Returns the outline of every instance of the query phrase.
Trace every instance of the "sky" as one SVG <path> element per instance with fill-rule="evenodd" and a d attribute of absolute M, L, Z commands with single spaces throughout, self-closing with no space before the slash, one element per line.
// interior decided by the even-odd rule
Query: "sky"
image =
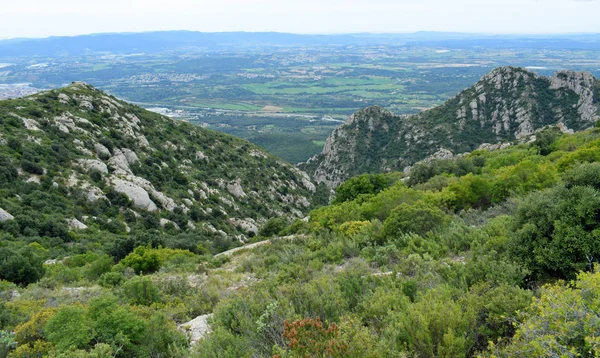
<path fill-rule="evenodd" d="M 403 33 L 421 31 L 438 31 L 496 33 L 543 33 L 600 32 L 600 0 L 247 0 L 17 0 L 0 0 L 0 38 L 63 36 L 108 32 L 129 32 L 171 30 L 187 30 L 211 32 L 220 31 L 270 31 L 300 33 L 346 33 L 369 32 Z"/>

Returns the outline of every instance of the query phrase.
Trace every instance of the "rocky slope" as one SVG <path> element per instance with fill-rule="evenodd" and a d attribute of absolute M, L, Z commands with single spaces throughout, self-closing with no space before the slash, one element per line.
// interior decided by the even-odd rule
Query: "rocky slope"
<path fill-rule="evenodd" d="M 84 83 L 74 83 L 68 87 L 14 100 L 0 101 L 0 221 L 16 235 L 38 236 L 53 236 L 47 229 L 48 222 L 71 231 L 105 231 L 118 234 L 155 229 L 181 233 L 185 231 L 215 238 L 244 239 L 255 234 L 267 218 L 276 216 L 301 217 L 309 210 L 316 188 L 305 173 L 245 141 L 162 116 L 118 100 Z M 16 222 L 8 226 L 7 221 Z"/>
<path fill-rule="evenodd" d="M 587 72 L 560 71 L 548 79 L 521 68 L 501 67 L 482 77 L 480 81 L 440 106 L 411 116 L 398 116 L 378 107 L 366 108 L 354 114 L 330 135 L 322 153 L 312 158 L 300 167 L 312 174 L 316 181 L 334 187 L 350 177 L 362 173 L 371 172 L 400 171 L 418 161 L 433 155 L 445 155 L 461 153 L 473 150 L 486 143 L 495 143 L 516 141 L 531 136 L 536 130 L 549 125 L 557 125 L 564 131 L 576 131 L 592 127 L 599 120 L 600 98 L 600 81 Z"/>

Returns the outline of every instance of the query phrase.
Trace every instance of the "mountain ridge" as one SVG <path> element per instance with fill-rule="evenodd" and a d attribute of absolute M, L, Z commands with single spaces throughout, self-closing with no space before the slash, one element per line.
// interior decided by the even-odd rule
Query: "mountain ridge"
<path fill-rule="evenodd" d="M 258 234 L 259 228 L 271 217 L 284 216 L 302 218 L 310 208 L 316 188 L 307 175 L 291 165 L 244 140 L 165 117 L 119 100 L 82 82 L 74 82 L 70 86 L 18 99 L 0 101 L 0 161 L 2 165 L 0 206 L 6 214 L 0 221 L 16 221 L 15 232 L 29 231 L 30 235 L 44 234 L 43 222 L 51 220 L 66 231 L 107 231 L 120 235 L 158 229 L 177 233 L 190 232 L 206 239 L 230 240 L 229 246 Z M 27 225 L 27 220 L 37 215 L 42 223 Z M 47 206 L 40 208 L 31 197 L 36 197 Z"/>
<path fill-rule="evenodd" d="M 358 111 L 332 133 L 326 142 L 323 152 L 300 166 L 314 177 L 316 181 L 334 187 L 353 175 L 392 171 L 399 171 L 443 149 L 456 154 L 472 151 L 483 144 L 516 141 L 534 134 L 536 130 L 549 125 L 560 125 L 564 131 L 577 131 L 592 127 L 599 120 L 600 81 L 588 72 L 559 71 L 552 77 L 540 76 L 523 68 L 509 67 L 500 67 L 483 76 L 478 83 L 462 91 L 458 95 L 439 106 L 411 116 L 399 116 L 379 107 L 371 107 Z"/>

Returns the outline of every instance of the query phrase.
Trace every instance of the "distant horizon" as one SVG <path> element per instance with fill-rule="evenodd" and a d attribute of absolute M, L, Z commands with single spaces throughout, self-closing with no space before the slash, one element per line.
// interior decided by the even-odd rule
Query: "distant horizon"
<path fill-rule="evenodd" d="M 422 31 L 460 33 L 511 34 L 543 34 L 600 33 L 600 25 L 596 14 L 600 13 L 600 0 L 453 0 L 365 0 L 219 0 L 105 0 L 101 2 L 83 2 L 79 0 L 30 0 L 18 2 L 8 2 L 2 6 L 3 20 L 0 24 L 0 39 L 61 37 L 103 33 L 123 33 L 148 32 L 181 29 L 202 32 L 272 32 L 302 34 L 411 33 Z"/>
<path fill-rule="evenodd" d="M 184 32 L 210 34 L 232 34 L 236 33 L 253 34 L 283 34 L 305 36 L 345 36 L 368 35 L 377 35 L 381 36 L 390 35 L 412 35 L 424 33 L 433 34 L 448 34 L 478 36 L 489 37 L 499 36 L 522 37 L 545 37 L 568 36 L 587 36 L 600 35 L 600 31 L 582 32 L 556 32 L 552 33 L 518 32 L 473 32 L 428 30 L 388 32 L 369 31 L 355 32 L 301 32 L 279 31 L 246 31 L 242 30 L 236 31 L 207 31 L 180 29 L 174 29 L 170 30 L 156 30 L 134 31 L 111 31 L 73 34 L 69 35 L 52 35 L 35 37 L 33 36 L 9 37 L 8 38 L 0 36 L 0 41 L 25 40 L 40 40 L 56 38 L 70 38 L 90 36 L 111 35 L 130 35 L 143 34 Z"/>

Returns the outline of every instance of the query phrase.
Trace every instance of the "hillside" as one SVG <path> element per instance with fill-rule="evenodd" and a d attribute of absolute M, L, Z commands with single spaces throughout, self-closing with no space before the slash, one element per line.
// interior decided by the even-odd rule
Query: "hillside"
<path fill-rule="evenodd" d="M 350 179 L 338 187 L 335 203 L 313 210 L 307 219 L 287 225 L 272 220 L 257 242 L 217 255 L 140 245 L 124 257 L 109 249 L 109 256 L 96 246 L 82 247 L 80 240 L 66 247 L 68 257 L 40 264 L 53 252 L 45 240 L 21 236 L 19 242 L 28 243 L 17 254 L 10 226 L 1 225 L 0 280 L 0 353 L 10 352 L 9 357 L 51 356 L 62 357 L 336 357 L 532 357 L 568 356 L 597 357 L 600 353 L 597 337 L 600 296 L 600 275 L 594 267 L 600 256 L 600 128 L 565 135 L 553 128 L 539 132 L 535 141 L 492 151 L 478 150 L 457 159 L 443 159 L 421 164 L 406 181 L 401 173 L 364 175 Z"/>
<path fill-rule="evenodd" d="M 108 242 L 119 237 L 144 235 L 151 232 L 193 236 L 180 244 L 201 250 L 220 251 L 256 235 L 268 218 L 281 216 L 300 218 L 311 208 L 315 187 L 306 174 L 248 142 L 156 114 L 119 100 L 83 83 L 74 83 L 68 87 L 14 100 L 0 101 L 0 221 L 5 221 L 3 229 L 15 237 L 26 236 L 33 240 L 58 240 L 50 248 L 58 253 L 64 245 L 76 243 L 83 247 L 101 239 Z"/>
<path fill-rule="evenodd" d="M 301 167 L 313 176 L 317 182 L 333 187 L 356 174 L 399 171 L 437 152 L 457 154 L 471 151 L 486 143 L 514 142 L 534 134 L 536 130 L 549 125 L 559 125 L 564 132 L 577 131 L 592 127 L 599 120 L 600 82 L 589 73 L 583 72 L 560 71 L 550 78 L 540 76 L 524 69 L 511 67 L 501 67 L 484 76 L 479 82 L 438 107 L 410 116 L 398 116 L 378 107 L 366 108 L 354 114 L 328 137 L 322 153 L 312 158 Z"/>

